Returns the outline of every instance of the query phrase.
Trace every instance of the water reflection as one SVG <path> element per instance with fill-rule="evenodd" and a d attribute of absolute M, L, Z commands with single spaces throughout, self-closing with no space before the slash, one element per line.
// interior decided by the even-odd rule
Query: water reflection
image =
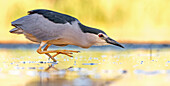
<path fill-rule="evenodd" d="M 121 79 L 123 75 L 123 73 L 122 71 L 122 75 L 118 75 L 114 77 L 111 79 L 101 79 L 100 75 L 94 72 L 96 71 L 93 71 L 93 72 L 85 68 L 74 68 L 74 66 L 71 66 L 65 69 L 59 69 L 55 67 L 58 64 L 54 62 L 55 63 L 51 63 L 46 69 L 39 71 L 38 72 L 39 79 L 40 80 L 36 81 L 35 80 L 27 84 L 27 86 L 109 86 L 107 85 L 112 84 L 117 80 Z"/>

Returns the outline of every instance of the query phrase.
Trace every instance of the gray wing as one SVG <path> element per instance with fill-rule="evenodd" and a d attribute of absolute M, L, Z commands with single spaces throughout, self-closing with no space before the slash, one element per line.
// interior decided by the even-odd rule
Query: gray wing
<path fill-rule="evenodd" d="M 31 34 L 37 38 L 37 39 L 42 40 L 49 40 L 56 39 L 61 37 L 63 32 L 66 31 L 68 30 L 66 29 L 72 28 L 72 25 L 68 22 L 63 23 L 65 24 L 61 23 L 56 23 L 48 20 L 48 19 L 41 15 L 35 13 L 35 14 L 28 15 L 21 18 L 13 22 L 12 21 L 12 25 L 16 27 L 16 28 L 20 28 L 24 30 L 24 32 Z"/>

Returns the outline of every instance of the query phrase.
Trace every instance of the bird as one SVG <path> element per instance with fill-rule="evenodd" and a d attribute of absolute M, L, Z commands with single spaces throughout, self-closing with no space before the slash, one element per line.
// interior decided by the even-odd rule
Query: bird
<path fill-rule="evenodd" d="M 30 40 L 31 41 L 36 42 L 40 44 L 38 49 L 37 50 L 38 53 L 41 54 L 45 54 L 55 62 L 57 61 L 54 57 L 60 54 L 62 54 L 72 57 L 72 55 L 71 54 L 80 52 L 81 51 L 67 50 L 46 50 L 52 45 L 58 46 L 62 46 L 73 45 L 78 46 L 82 48 L 88 48 L 94 45 L 98 46 L 107 45 L 113 45 L 118 46 L 122 48 L 125 48 L 121 44 L 116 41 L 108 36 L 105 32 L 99 29 L 87 26 L 83 24 L 76 18 L 69 15 L 57 12 L 51 10 L 43 9 L 37 9 L 29 11 L 28 10 L 28 15 L 22 17 L 11 22 L 11 25 L 15 27 L 15 28 L 9 31 L 10 33 L 19 34 L 24 34 L 26 38 Z M 56 53 L 53 55 L 51 55 L 51 53 Z M 41 48 L 45 46 L 45 48 L 43 49 Z"/>

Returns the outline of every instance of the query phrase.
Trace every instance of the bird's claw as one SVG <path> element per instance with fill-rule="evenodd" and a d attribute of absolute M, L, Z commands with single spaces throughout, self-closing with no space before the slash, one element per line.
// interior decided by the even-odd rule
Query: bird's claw
<path fill-rule="evenodd" d="M 55 62 L 57 61 L 53 58 L 56 56 L 60 54 L 63 54 L 68 56 L 72 58 L 73 58 L 73 56 L 69 54 L 78 53 L 81 51 L 77 51 L 67 50 L 60 50 L 62 51 L 58 51 L 54 52 L 57 54 L 52 55 L 54 56 L 48 55 L 50 60 L 51 59 Z M 49 53 L 47 50 L 45 54 Z"/>

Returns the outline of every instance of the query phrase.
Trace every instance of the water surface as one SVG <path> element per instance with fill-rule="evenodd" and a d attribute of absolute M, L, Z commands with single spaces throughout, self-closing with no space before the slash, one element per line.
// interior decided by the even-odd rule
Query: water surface
<path fill-rule="evenodd" d="M 169 86 L 170 74 L 170 50 L 169 45 L 154 45 L 150 44 L 146 45 L 123 44 L 127 48 L 122 49 L 112 46 L 93 47 L 89 49 L 83 49 L 75 46 L 59 47 L 54 46 L 50 47 L 51 50 L 56 49 L 61 49 L 80 50 L 80 53 L 74 53 L 73 58 L 63 55 L 59 55 L 54 58 L 58 61 L 56 63 L 49 60 L 46 55 L 41 55 L 36 52 L 38 45 L 36 44 L 24 44 L 26 45 L 20 44 L 11 45 L 7 44 L 5 45 L 0 44 L 0 84 L 3 86 Z"/>

